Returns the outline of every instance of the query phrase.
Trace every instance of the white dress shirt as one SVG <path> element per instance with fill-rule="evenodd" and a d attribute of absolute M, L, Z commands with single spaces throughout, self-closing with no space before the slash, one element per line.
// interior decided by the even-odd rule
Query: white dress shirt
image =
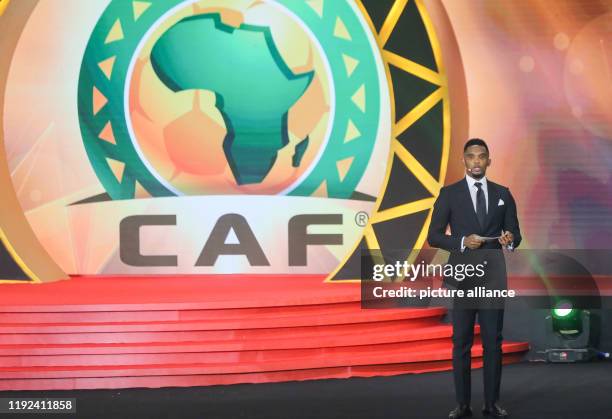
<path fill-rule="evenodd" d="M 477 212 L 477 195 L 478 189 L 475 183 L 480 182 L 485 197 L 486 209 L 487 214 L 488 212 L 489 203 L 488 192 L 488 186 L 486 176 L 484 176 L 478 180 L 466 175 L 466 180 L 468 184 L 468 187 L 475 212 Z M 461 253 L 465 250 L 466 246 L 464 245 L 464 241 L 465 237 L 462 237 L 461 242 Z M 509 250 L 513 250 L 513 243 L 512 243 L 504 247 Z"/>
<path fill-rule="evenodd" d="M 482 183 L 481 188 L 484 193 L 486 205 L 486 212 L 488 213 L 489 202 L 488 195 L 488 188 L 486 176 L 484 176 L 478 180 L 466 175 L 466 179 L 470 193 L 475 212 L 477 212 L 477 193 L 478 189 L 475 183 L 478 182 Z"/>

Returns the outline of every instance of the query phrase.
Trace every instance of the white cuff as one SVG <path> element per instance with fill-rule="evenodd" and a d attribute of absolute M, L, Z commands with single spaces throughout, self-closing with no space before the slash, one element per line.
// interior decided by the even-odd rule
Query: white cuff
<path fill-rule="evenodd" d="M 466 247 L 464 244 L 464 242 L 465 236 L 463 236 L 461 240 L 461 252 L 465 252 L 464 251 Z"/>

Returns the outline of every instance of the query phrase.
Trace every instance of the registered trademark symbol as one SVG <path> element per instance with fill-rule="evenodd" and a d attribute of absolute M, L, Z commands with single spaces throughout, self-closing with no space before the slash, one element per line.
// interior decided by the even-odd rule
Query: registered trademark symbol
<path fill-rule="evenodd" d="M 355 216 L 355 222 L 357 226 L 364 227 L 367 225 L 369 218 L 369 214 L 363 211 L 359 211 Z"/>
<path fill-rule="evenodd" d="M 485 265 L 489 264 L 487 263 L 489 262 L 485 260 L 483 263 Z"/>

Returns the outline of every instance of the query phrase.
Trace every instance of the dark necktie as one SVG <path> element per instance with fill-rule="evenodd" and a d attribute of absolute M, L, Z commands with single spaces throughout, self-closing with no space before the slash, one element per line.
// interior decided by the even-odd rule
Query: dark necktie
<path fill-rule="evenodd" d="M 482 182 L 476 182 L 475 185 L 477 187 L 476 202 L 476 212 L 479 224 L 484 231 L 485 226 L 486 208 L 486 202 L 483 189 L 482 188 Z"/>

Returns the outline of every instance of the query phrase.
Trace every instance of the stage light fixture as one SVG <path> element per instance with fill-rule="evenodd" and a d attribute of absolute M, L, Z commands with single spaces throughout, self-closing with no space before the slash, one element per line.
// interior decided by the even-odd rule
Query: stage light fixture
<path fill-rule="evenodd" d="M 547 317 L 548 341 L 551 342 L 553 347 L 546 350 L 546 358 L 548 362 L 564 362 L 562 363 L 585 361 L 592 359 L 594 352 L 591 347 L 590 320 L 590 311 L 585 309 L 577 308 L 572 300 L 572 298 L 562 298 L 555 302 L 551 310 L 551 314 Z"/>

